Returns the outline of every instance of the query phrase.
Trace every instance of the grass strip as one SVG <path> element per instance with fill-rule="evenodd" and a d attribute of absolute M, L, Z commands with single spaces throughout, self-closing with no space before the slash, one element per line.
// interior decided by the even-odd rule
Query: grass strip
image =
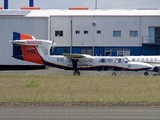
<path fill-rule="evenodd" d="M 160 76 L 149 76 L 148 77 L 142 76 L 115 76 L 117 77 L 109 76 L 64 76 L 42 75 L 30 75 L 22 74 L 24 75 L 16 74 L 13 75 L 8 74 L 0 75 L 0 103 L 18 103 L 16 102 L 27 103 L 115 103 L 113 104 L 122 103 L 160 103 Z"/>

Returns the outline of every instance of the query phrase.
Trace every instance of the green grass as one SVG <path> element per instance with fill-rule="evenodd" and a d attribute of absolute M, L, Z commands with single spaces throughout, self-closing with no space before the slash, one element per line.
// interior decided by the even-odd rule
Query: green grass
<path fill-rule="evenodd" d="M 38 83 L 37 82 L 33 80 L 34 81 L 29 82 L 25 84 L 25 87 L 30 88 L 34 88 L 38 86 Z"/>
<path fill-rule="evenodd" d="M 67 102 L 76 102 L 81 103 L 86 102 L 91 103 L 89 102 L 112 103 L 136 103 L 134 102 L 141 103 L 160 103 L 160 76 L 147 76 L 149 77 L 141 76 L 115 76 L 117 77 L 109 76 L 69 76 L 35 75 L 11 75 L 7 75 L 0 75 L 0 102 L 41 102 L 39 103 L 46 102 L 50 102 L 54 103 L 58 102 L 62 103 Z"/>

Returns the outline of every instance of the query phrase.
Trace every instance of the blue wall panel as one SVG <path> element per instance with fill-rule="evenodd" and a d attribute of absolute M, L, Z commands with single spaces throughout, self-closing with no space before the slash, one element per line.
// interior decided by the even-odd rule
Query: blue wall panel
<path fill-rule="evenodd" d="M 141 47 L 130 47 L 130 55 L 136 55 L 134 56 L 138 55 L 141 55 L 142 54 L 141 51 Z"/>
<path fill-rule="evenodd" d="M 50 53 L 53 54 L 58 55 L 62 55 L 64 53 L 69 53 L 70 52 L 70 48 L 68 47 L 55 47 L 54 49 L 54 53 Z M 51 51 L 52 51 L 52 50 L 51 49 Z"/>
<path fill-rule="evenodd" d="M 142 47 L 95 47 L 94 50 L 94 55 L 97 56 L 105 56 L 105 50 L 108 49 L 112 49 L 112 56 L 117 56 L 117 50 L 124 49 L 129 49 L 130 51 L 130 55 L 136 55 L 134 56 L 139 55 L 160 55 L 160 46 L 144 46 Z M 54 50 L 54 54 L 59 55 L 63 54 L 66 49 L 67 49 L 68 52 L 66 53 L 70 53 L 70 47 L 55 47 Z M 81 49 L 92 49 L 92 47 L 73 47 L 72 49 L 72 53 L 79 53 L 79 54 L 81 53 Z"/>
<path fill-rule="evenodd" d="M 81 48 L 79 47 L 73 47 L 72 49 L 72 53 L 81 53 Z"/>
<path fill-rule="evenodd" d="M 160 55 L 160 46 L 144 46 L 143 48 L 142 46 L 142 51 L 144 55 Z"/>

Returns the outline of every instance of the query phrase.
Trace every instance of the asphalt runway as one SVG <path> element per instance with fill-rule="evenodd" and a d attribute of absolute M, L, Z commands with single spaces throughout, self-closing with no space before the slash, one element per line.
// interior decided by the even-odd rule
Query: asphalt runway
<path fill-rule="evenodd" d="M 52 119 L 57 120 L 160 120 L 160 107 L 88 107 L 90 108 L 86 107 L 0 107 L 0 119 L 11 120 L 16 120 L 20 119 L 27 120 L 33 120 L 37 119 L 44 120 Z"/>
<path fill-rule="evenodd" d="M 70 70 L 64 70 L 56 68 L 46 68 L 48 69 L 36 70 L 14 70 L 8 71 L 10 70 L 4 71 L 0 71 L 0 74 L 28 74 L 43 75 L 55 75 L 59 76 L 66 75 L 72 75 L 73 77 L 73 72 L 72 70 L 68 71 Z M 106 75 L 108 76 L 112 76 L 112 72 L 114 71 L 80 71 L 82 76 L 106 76 Z M 134 71 L 115 71 L 119 77 L 119 75 L 141 75 L 143 76 L 145 71 L 136 71 L 138 72 Z M 149 74 L 149 76 L 151 76 L 157 73 L 153 72 L 148 72 Z"/>

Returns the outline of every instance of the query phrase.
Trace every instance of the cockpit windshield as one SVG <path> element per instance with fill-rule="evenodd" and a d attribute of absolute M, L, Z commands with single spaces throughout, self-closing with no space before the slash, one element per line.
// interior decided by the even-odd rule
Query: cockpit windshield
<path fill-rule="evenodd" d="M 131 62 L 126 58 L 124 58 L 124 62 L 126 63 Z"/>
<path fill-rule="evenodd" d="M 118 63 L 126 63 L 131 62 L 126 58 L 118 58 L 120 59 L 116 59 L 115 62 Z"/>

